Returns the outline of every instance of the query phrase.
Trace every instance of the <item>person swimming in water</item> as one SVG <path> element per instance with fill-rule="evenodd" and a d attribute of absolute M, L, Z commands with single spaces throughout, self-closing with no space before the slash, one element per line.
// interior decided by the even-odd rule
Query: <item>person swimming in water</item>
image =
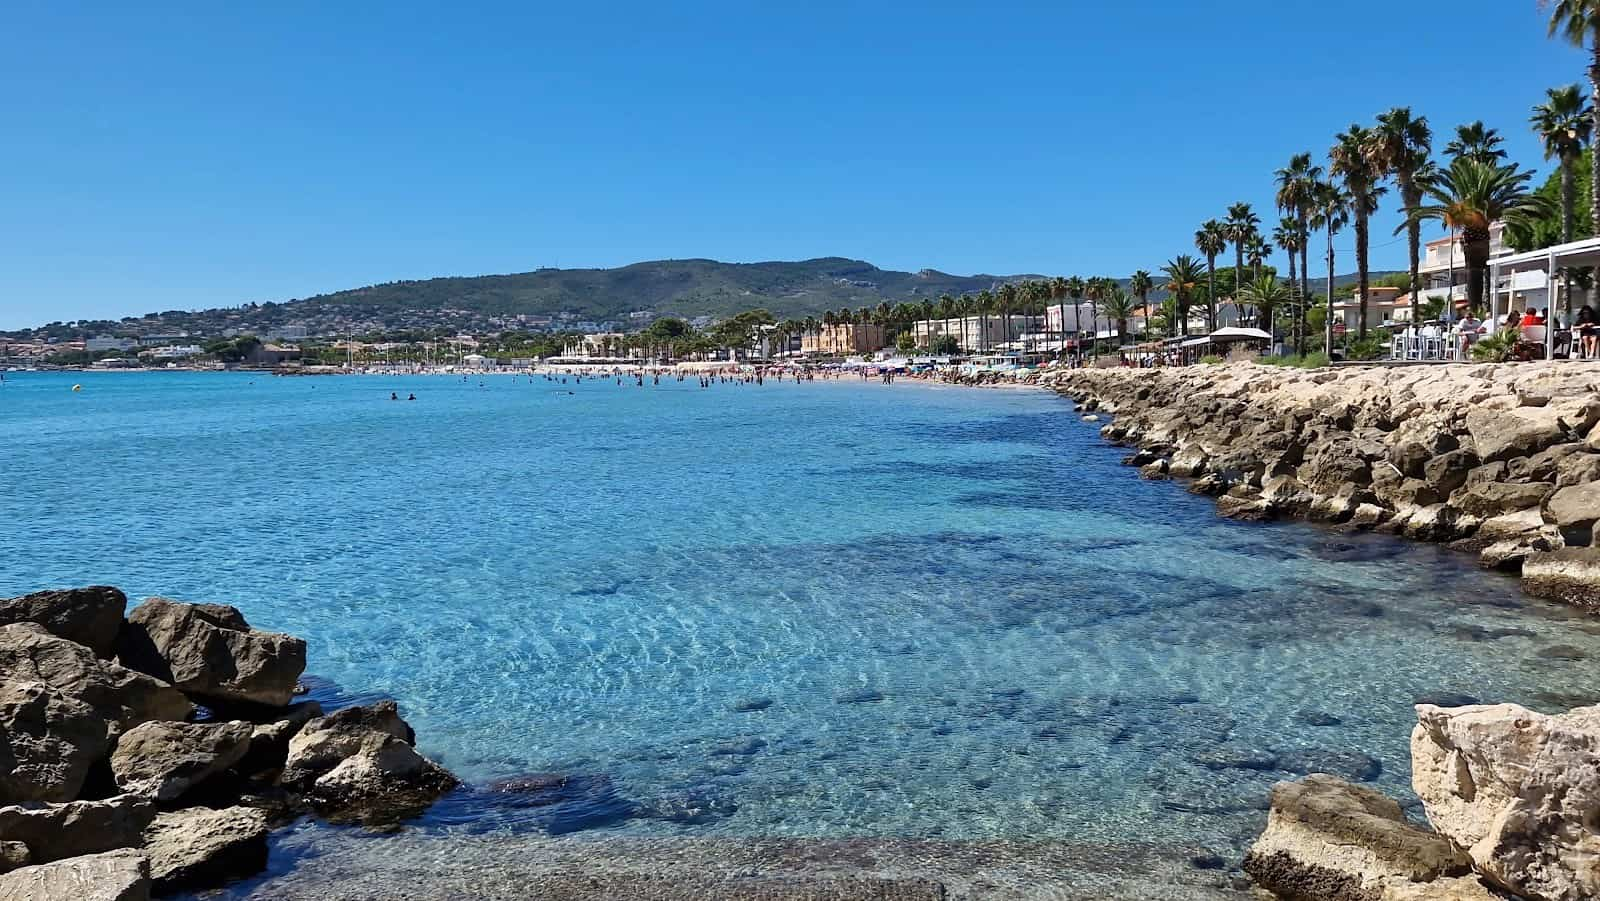
<path fill-rule="evenodd" d="M 397 393 L 393 392 L 391 394 L 391 400 L 394 401 L 398 400 L 398 396 Z"/>
<path fill-rule="evenodd" d="M 407 401 L 415 401 L 416 399 L 414 393 L 408 395 Z"/>

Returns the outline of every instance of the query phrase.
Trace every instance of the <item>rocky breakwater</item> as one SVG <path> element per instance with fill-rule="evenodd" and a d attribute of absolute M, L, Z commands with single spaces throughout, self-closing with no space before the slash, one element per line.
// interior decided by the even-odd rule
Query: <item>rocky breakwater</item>
<path fill-rule="evenodd" d="M 1296 517 L 1440 542 L 1475 553 L 1486 567 L 1519 572 L 1526 592 L 1600 611 L 1600 380 L 1600 364 L 1559 362 L 1302 370 L 1243 363 L 1164 369 L 1067 370 L 1036 376 L 1034 382 L 1074 398 L 1086 415 L 1099 410 L 1113 415 L 1100 431 L 1109 440 L 1138 448 L 1125 459 L 1147 478 L 1189 478 L 1190 491 L 1215 496 L 1222 515 L 1247 520 Z"/>
<path fill-rule="evenodd" d="M 306 643 L 291 636 L 256 630 L 236 608 L 151 598 L 124 615 L 127 598 L 116 588 L 91 587 L 0 599 L 0 901 L 127 901 L 211 887 L 265 868 L 269 830 L 305 814 L 386 827 L 418 812 L 456 784 L 453 776 L 413 750 L 414 736 L 391 701 L 324 714 L 317 702 L 293 702 L 306 660 Z"/>
<path fill-rule="evenodd" d="M 1248 853 L 1243 867 L 1261 886 L 1282 898 L 1312 901 L 1486 901 L 1509 898 L 1530 901 L 1581 901 L 1600 897 L 1600 707 L 1580 708 L 1561 715 L 1544 715 L 1514 704 L 1446 708 L 1418 704 L 1418 723 L 1412 734 L 1412 782 L 1432 830 L 1406 820 L 1398 803 L 1371 790 L 1318 773 L 1273 787 L 1268 827 Z"/>

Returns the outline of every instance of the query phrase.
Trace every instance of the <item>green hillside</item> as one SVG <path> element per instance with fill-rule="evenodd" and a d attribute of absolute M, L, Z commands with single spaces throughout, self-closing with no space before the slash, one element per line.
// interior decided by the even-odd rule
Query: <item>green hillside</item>
<path fill-rule="evenodd" d="M 929 269 L 914 273 L 879 269 L 870 263 L 842 258 L 823 258 L 796 262 L 725 263 L 702 259 L 643 262 L 614 269 L 546 269 L 525 273 L 394 282 L 307 298 L 299 302 L 314 306 L 355 305 L 397 309 L 464 309 L 487 314 L 547 314 L 568 310 L 596 320 L 615 319 L 637 309 L 687 317 L 702 315 L 723 316 L 759 306 L 785 316 L 817 315 L 827 310 L 983 290 L 1003 281 L 1019 280 L 1033 276 L 955 276 Z"/>

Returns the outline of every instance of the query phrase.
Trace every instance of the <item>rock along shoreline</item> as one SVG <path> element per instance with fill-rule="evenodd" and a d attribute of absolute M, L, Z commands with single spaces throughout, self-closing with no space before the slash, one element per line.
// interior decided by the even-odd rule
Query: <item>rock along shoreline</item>
<path fill-rule="evenodd" d="M 1600 613 L 1600 547 L 1596 547 L 1600 490 L 1600 364 L 1560 362 L 1420 367 L 1350 367 L 1304 370 L 1239 363 L 1167 369 L 1079 369 L 1033 374 L 1026 381 L 1072 398 L 1089 422 L 1111 413 L 1100 433 L 1109 441 L 1136 449 L 1123 460 L 1147 479 L 1187 479 L 1190 492 L 1215 497 L 1219 514 L 1246 522 L 1296 518 L 1436 542 L 1477 554 L 1482 566 L 1518 574 L 1525 592 Z"/>
<path fill-rule="evenodd" d="M 216 887 L 266 868 L 269 831 L 306 815 L 383 829 L 416 815 L 458 783 L 453 775 L 414 751 L 415 735 L 389 700 L 325 714 L 318 702 L 299 699 L 307 645 L 296 637 L 253 629 L 236 608 L 150 598 L 124 615 L 128 598 L 114 587 L 49 590 L 0 601 L 0 901 L 132 901 Z"/>

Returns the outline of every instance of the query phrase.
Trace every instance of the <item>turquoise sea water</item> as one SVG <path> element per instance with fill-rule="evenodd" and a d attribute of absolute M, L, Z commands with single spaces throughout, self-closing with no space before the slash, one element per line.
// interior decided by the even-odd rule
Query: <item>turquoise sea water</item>
<path fill-rule="evenodd" d="M 238 374 L 11 374 L 0 395 L 0 596 L 63 584 L 114 583 L 130 594 L 236 604 L 255 625 L 305 636 L 321 697 L 394 695 L 417 730 L 421 747 L 475 784 L 529 772 L 572 777 L 533 799 L 468 789 L 439 807 L 423 824 L 432 829 L 692 835 L 874 836 L 1188 842 L 1234 852 L 1259 829 L 1270 783 L 1311 768 L 1345 772 L 1406 798 L 1413 700 L 1461 695 L 1551 709 L 1591 698 L 1600 646 L 1597 623 L 1519 596 L 1513 581 L 1475 571 L 1468 556 L 1295 524 L 1238 525 L 1173 484 L 1144 482 L 1053 394 L 850 383 L 632 387 L 594 378 L 564 386 L 525 378 L 276 378 Z"/>

